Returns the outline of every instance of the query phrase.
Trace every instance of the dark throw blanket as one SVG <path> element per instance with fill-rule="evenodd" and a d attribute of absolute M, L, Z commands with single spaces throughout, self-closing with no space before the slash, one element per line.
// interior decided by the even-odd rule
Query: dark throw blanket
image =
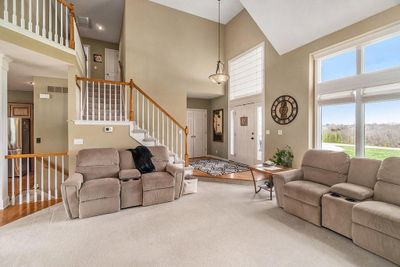
<path fill-rule="evenodd" d="M 155 170 L 155 168 L 151 160 L 153 156 L 148 148 L 144 146 L 139 146 L 134 149 L 129 149 L 129 150 L 132 154 L 136 168 L 140 171 L 141 174 L 147 173 L 151 172 Z"/>

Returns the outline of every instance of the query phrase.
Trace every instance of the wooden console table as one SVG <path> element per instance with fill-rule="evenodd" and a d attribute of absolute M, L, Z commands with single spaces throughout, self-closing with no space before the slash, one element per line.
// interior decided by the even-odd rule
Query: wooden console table
<path fill-rule="evenodd" d="M 259 165 L 255 165 L 249 166 L 251 173 L 253 181 L 255 194 L 256 194 L 262 190 L 268 191 L 270 194 L 270 200 L 272 200 L 273 185 L 272 176 L 273 174 L 289 170 L 286 168 L 277 167 L 280 169 L 273 170 L 269 169 L 269 168 L 262 165 L 263 164 L 257 164 Z M 263 175 L 261 178 L 255 176 L 255 172 L 260 173 Z M 256 184 L 259 182 L 264 182 L 261 184 Z"/>

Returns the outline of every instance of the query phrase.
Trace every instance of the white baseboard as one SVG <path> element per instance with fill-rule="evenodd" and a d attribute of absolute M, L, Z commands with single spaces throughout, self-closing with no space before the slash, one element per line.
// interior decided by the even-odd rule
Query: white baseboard
<path fill-rule="evenodd" d="M 225 161 L 229 161 L 229 159 L 224 158 L 213 155 L 209 155 L 205 156 L 208 157 L 221 160 Z"/>

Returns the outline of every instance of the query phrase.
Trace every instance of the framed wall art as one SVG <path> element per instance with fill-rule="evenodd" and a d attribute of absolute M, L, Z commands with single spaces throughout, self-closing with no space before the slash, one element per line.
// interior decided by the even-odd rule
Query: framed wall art
<path fill-rule="evenodd" d="M 223 134 L 224 128 L 223 119 L 223 109 L 213 110 L 213 141 L 218 142 L 223 142 Z"/>

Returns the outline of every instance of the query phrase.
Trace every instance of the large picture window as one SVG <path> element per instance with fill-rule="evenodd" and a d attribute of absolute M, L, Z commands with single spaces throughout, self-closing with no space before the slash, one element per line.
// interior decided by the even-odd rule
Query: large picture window
<path fill-rule="evenodd" d="M 380 160 L 393 156 L 400 156 L 400 25 L 352 42 L 322 53 L 314 55 L 316 70 L 315 74 L 316 102 L 316 148 L 347 152 L 351 157 L 366 157 Z"/>

